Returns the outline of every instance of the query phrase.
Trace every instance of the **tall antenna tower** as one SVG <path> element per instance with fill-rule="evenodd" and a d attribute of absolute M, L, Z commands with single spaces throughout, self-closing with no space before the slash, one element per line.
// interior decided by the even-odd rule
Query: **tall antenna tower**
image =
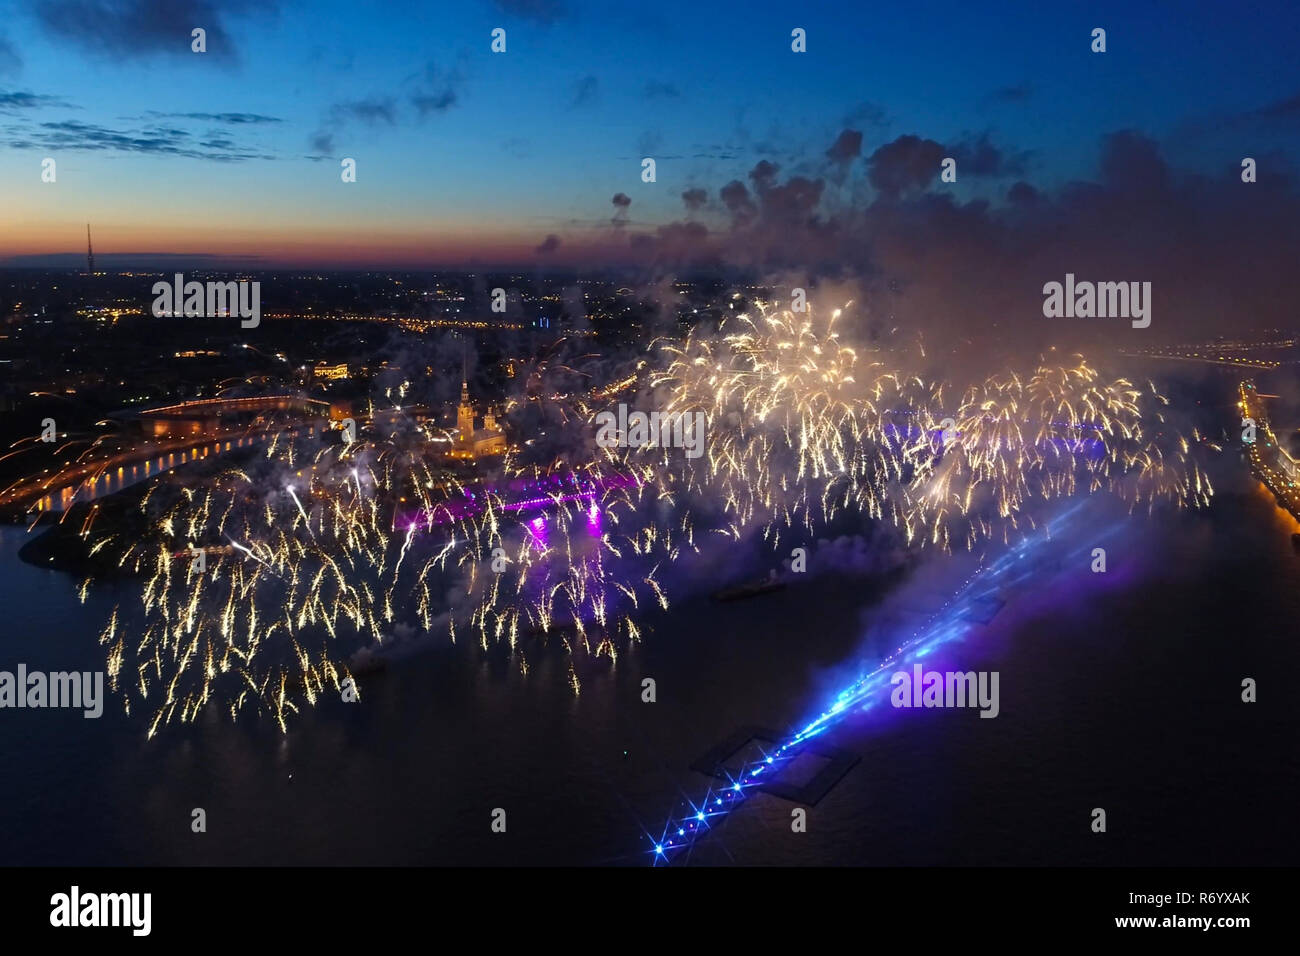
<path fill-rule="evenodd" d="M 90 227 L 87 223 L 87 259 L 88 275 L 92 277 L 95 273 L 95 268 L 93 250 L 91 243 Z"/>

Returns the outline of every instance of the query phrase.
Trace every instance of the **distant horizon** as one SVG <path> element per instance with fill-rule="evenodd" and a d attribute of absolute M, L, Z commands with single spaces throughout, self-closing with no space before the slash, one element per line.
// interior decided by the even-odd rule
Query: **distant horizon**
<path fill-rule="evenodd" d="M 214 255 L 155 253 L 102 254 L 96 250 L 96 275 L 138 271 L 164 273 L 185 269 L 218 272 L 305 273 L 370 273 L 417 274 L 422 273 L 497 274 L 516 273 L 547 277 L 598 278 L 604 276 L 630 278 L 643 270 L 636 264 L 596 263 L 586 267 L 532 262 L 504 263 L 440 263 L 375 265 L 273 264 L 238 262 Z M 86 255 L 66 254 L 30 257 L 46 261 L 35 263 L 14 262 L 22 256 L 0 261 L 0 271 L 65 272 L 86 276 Z M 733 281 L 755 281 L 755 271 L 752 267 L 732 266 L 682 269 L 678 276 L 684 281 L 710 279 Z M 115 260 L 137 259 L 128 265 Z M 173 262 L 162 261 L 169 257 L 174 258 Z"/>

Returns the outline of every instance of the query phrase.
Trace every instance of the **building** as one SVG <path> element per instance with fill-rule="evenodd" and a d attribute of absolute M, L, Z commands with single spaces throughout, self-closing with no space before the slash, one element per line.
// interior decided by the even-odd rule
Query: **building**
<path fill-rule="evenodd" d="M 197 410 L 190 412 L 179 410 L 174 412 L 149 410 L 140 413 L 139 419 L 143 433 L 149 438 L 174 439 L 217 434 L 221 429 L 221 419 L 219 414 Z"/>
<path fill-rule="evenodd" d="M 328 416 L 332 422 L 340 422 L 345 419 L 358 417 L 358 404 L 355 399 L 343 398 L 330 398 Z"/>
<path fill-rule="evenodd" d="M 498 427 L 494 416 L 489 409 L 484 416 L 484 427 L 476 430 L 474 426 L 475 417 L 474 408 L 469 399 L 467 382 L 463 380 L 460 403 L 457 410 L 457 429 L 452 448 L 448 453 L 450 457 L 469 460 L 503 454 L 506 450 L 506 440 L 504 434 Z"/>
<path fill-rule="evenodd" d="M 1277 460 L 1278 464 L 1291 480 L 1300 482 L 1300 430 L 1295 430 L 1286 435 L 1279 442 L 1279 454 Z"/>
<path fill-rule="evenodd" d="M 314 378 L 319 381 L 324 380 L 332 381 L 345 379 L 349 377 L 349 366 L 345 363 L 341 363 L 334 365 L 327 365 L 322 362 L 315 365 L 313 371 Z"/>

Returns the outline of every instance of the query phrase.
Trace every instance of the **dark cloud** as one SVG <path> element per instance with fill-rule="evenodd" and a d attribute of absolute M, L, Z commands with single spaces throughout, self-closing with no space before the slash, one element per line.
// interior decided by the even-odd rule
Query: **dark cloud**
<path fill-rule="evenodd" d="M 1300 195 L 1287 179 L 1243 185 L 1236 167 L 1215 178 L 1172 168 L 1158 143 L 1138 131 L 1124 130 L 1102 137 L 1095 176 L 1049 192 L 1027 184 L 1012 187 L 1006 206 L 921 192 L 872 204 L 859 216 L 844 210 L 831 213 L 836 229 L 785 229 L 789 245 L 803 261 L 855 262 L 853 248 L 870 249 L 869 257 L 856 256 L 856 269 L 903 282 L 908 291 L 889 303 L 897 321 L 933 330 L 946 320 L 968 337 L 1005 344 L 1007 334 L 1027 350 L 1055 343 L 1128 340 L 1185 341 L 1221 330 L 1224 314 L 1255 328 L 1286 325 L 1300 286 L 1290 265 L 1300 256 Z M 1103 280 L 1151 281 L 1153 290 L 1153 326 L 1143 332 L 1101 325 L 1045 323 L 1041 316 L 1042 283 L 1061 280 L 1067 272 Z"/>
<path fill-rule="evenodd" d="M 1139 348 L 1221 334 L 1224 315 L 1233 315 L 1243 331 L 1289 326 L 1300 285 L 1294 262 L 1300 258 L 1300 201 L 1293 159 L 1281 153 L 1268 163 L 1272 177 L 1245 185 L 1235 164 L 1224 163 L 1220 173 L 1206 174 L 1176 167 L 1169 158 L 1188 156 L 1129 129 L 1099 138 L 1095 170 L 1079 181 L 1049 187 L 1009 173 L 1021 153 L 977 135 L 953 147 L 967 166 L 987 177 L 1013 176 L 1008 190 L 994 178 L 975 178 L 960 192 L 939 183 L 940 159 L 949 154 L 939 143 L 915 134 L 899 137 L 872 153 L 856 184 L 875 188 L 824 190 L 822 180 L 784 171 L 768 160 L 719 189 L 719 207 L 727 217 L 716 227 L 686 217 L 655 230 L 632 229 L 622 250 L 655 277 L 715 266 L 814 287 L 834 283 L 860 303 L 859 316 L 841 328 L 845 337 L 896 334 L 922 338 L 932 359 L 958 371 L 993 360 L 1034 360 L 1049 346 L 1095 354 L 1098 348 Z M 1151 281 L 1152 327 L 1137 331 L 1124 322 L 1054 321 L 1042 317 L 1043 283 L 1062 281 L 1067 272 L 1094 281 Z M 822 150 L 810 148 L 808 160 L 819 160 Z M 692 190 L 686 214 L 701 194 Z M 986 197 L 971 197 L 984 183 Z M 791 158 L 793 170 L 809 168 Z"/>
<path fill-rule="evenodd" d="M 317 158 L 333 155 L 337 137 L 351 123 L 358 122 L 369 126 L 384 125 L 393 126 L 397 119 L 397 107 L 395 99 L 390 96 L 373 96 L 366 99 L 336 103 L 331 106 L 320 128 L 309 137 L 309 146 Z"/>
<path fill-rule="evenodd" d="M 615 209 L 615 213 L 611 220 L 611 224 L 616 228 L 621 228 L 627 224 L 628 218 L 628 209 L 632 202 L 631 198 L 624 193 L 620 192 L 613 196 L 611 201 Z"/>
<path fill-rule="evenodd" d="M 657 234 L 661 241 L 672 242 L 683 242 L 695 244 L 707 237 L 708 229 L 703 224 L 696 222 L 679 222 L 659 227 Z"/>
<path fill-rule="evenodd" d="M 968 175 L 994 177 L 1025 175 L 1028 154 L 1009 155 L 992 144 L 987 132 L 973 139 L 969 138 L 954 145 L 950 149 L 949 155 L 957 161 L 958 175 Z"/>
<path fill-rule="evenodd" d="M 868 177 L 871 184 L 882 195 L 889 198 L 895 198 L 909 189 L 924 189 L 933 181 L 940 171 L 940 164 L 945 154 L 944 148 L 937 142 L 907 134 L 877 149 L 868 159 Z"/>
<path fill-rule="evenodd" d="M 1161 156 L 1157 144 L 1136 131 L 1124 130 L 1110 135 L 1103 140 L 1100 167 L 1102 183 L 1126 194 L 1159 195 L 1165 191 L 1169 182 L 1169 168 Z"/>
<path fill-rule="evenodd" d="M 860 156 L 863 136 L 860 131 L 845 129 L 826 152 L 826 157 L 836 164 L 845 165 Z"/>
<path fill-rule="evenodd" d="M 207 113 L 199 112 L 177 113 L 166 113 L 154 111 L 147 111 L 145 116 L 155 118 L 165 118 L 188 119 L 234 125 L 257 125 L 281 123 L 282 119 L 274 117 L 248 113 Z"/>
<path fill-rule="evenodd" d="M 249 13 L 274 14 L 278 8 L 277 0 L 225 0 L 219 3 L 212 0 L 31 0 L 29 7 L 36 20 L 50 36 L 71 43 L 91 53 L 119 59 L 136 59 L 162 54 L 193 58 L 197 62 L 204 60 L 234 60 L 238 46 L 227 27 L 227 17 Z M 191 30 L 200 27 L 206 31 L 206 54 L 194 54 L 191 49 Z"/>
<path fill-rule="evenodd" d="M 410 102 L 415 108 L 419 117 L 423 118 L 432 113 L 443 113 L 459 102 L 463 83 L 463 77 L 458 69 L 446 69 L 431 61 L 421 75 L 419 86 L 410 96 Z"/>
<path fill-rule="evenodd" d="M 371 125 L 381 124 L 392 125 L 396 122 L 396 106 L 392 97 L 381 97 L 377 96 L 362 100 L 337 103 L 330 108 L 329 116 L 331 121 L 338 123 L 355 120 Z"/>
<path fill-rule="evenodd" d="M 318 131 L 309 138 L 309 145 L 316 158 L 324 158 L 334 155 L 335 145 L 333 134 L 324 131 Z"/>
<path fill-rule="evenodd" d="M 738 180 L 734 180 L 721 188 L 719 195 L 723 204 L 731 214 L 735 223 L 739 224 L 749 222 L 757 213 L 757 208 L 751 198 L 746 186 Z"/>
<path fill-rule="evenodd" d="M 60 97 L 19 91 L 9 92 L 0 91 L 0 111 L 11 112 L 28 109 L 52 107 L 69 108 L 75 108 L 72 104 Z"/>
<path fill-rule="evenodd" d="M 713 143 L 693 143 L 688 145 L 690 152 L 685 154 L 688 158 L 713 160 L 730 162 L 736 160 L 748 152 L 753 152 L 746 147 L 741 145 Z"/>
<path fill-rule="evenodd" d="M 575 84 L 572 102 L 572 106 L 577 107 L 588 105 L 596 100 L 598 92 L 598 79 L 593 75 L 585 75 Z"/>
<path fill-rule="evenodd" d="M 168 155 L 222 162 L 238 162 L 253 159 L 271 159 L 275 158 L 240 146 L 223 137 L 216 137 L 203 141 L 195 141 L 191 134 L 183 130 L 151 128 L 134 131 L 115 130 L 97 125 L 71 121 L 41 123 L 5 144 L 16 149 L 52 149 Z"/>
<path fill-rule="evenodd" d="M 708 230 L 702 223 L 689 221 L 672 223 L 659 227 L 654 234 L 637 234 L 630 237 L 630 246 L 640 256 L 660 268 L 678 268 L 689 264 L 698 268 L 702 261 L 708 261 L 709 253 L 707 248 Z"/>
<path fill-rule="evenodd" d="M 815 180 L 796 175 L 782 185 L 770 185 L 761 191 L 760 214 L 765 221 L 779 226 L 804 224 L 814 218 L 825 184 L 819 179 Z"/>
<path fill-rule="evenodd" d="M 411 102 L 421 117 L 425 116 L 430 113 L 439 113 L 445 111 L 455 104 L 457 100 L 455 91 L 447 90 L 438 93 L 424 94 L 412 94 Z"/>
<path fill-rule="evenodd" d="M 772 185 L 779 170 L 779 166 L 765 159 L 759 162 L 749 174 L 749 178 L 755 183 L 755 188 L 760 192 Z"/>
<path fill-rule="evenodd" d="M 701 188 L 692 188 L 685 190 L 682 194 L 682 199 L 688 211 L 693 212 L 697 211 L 703 207 L 707 202 L 707 191 Z"/>
<path fill-rule="evenodd" d="M 336 141 L 346 127 L 355 122 L 370 126 L 396 126 L 405 111 L 399 109 L 399 97 L 391 95 L 373 95 L 364 99 L 336 103 L 330 107 L 320 126 L 308 140 L 311 148 L 318 157 L 332 154 Z M 430 60 L 423 69 L 407 77 L 403 84 L 410 90 L 404 97 L 414 111 L 414 119 L 422 120 L 431 115 L 443 113 L 459 103 L 463 84 L 463 74 L 458 67 L 446 68 Z"/>
<path fill-rule="evenodd" d="M 542 255 L 547 255 L 555 252 L 561 246 L 561 241 L 557 235 L 553 234 L 548 234 L 545 238 L 542 243 L 535 247 L 535 253 Z"/>
<path fill-rule="evenodd" d="M 644 95 L 648 98 L 678 98 L 682 95 L 679 90 L 674 84 L 656 81 L 650 81 L 645 84 Z"/>
<path fill-rule="evenodd" d="M 496 6 L 502 13 L 543 24 L 551 24 L 566 16 L 568 12 L 565 4 L 558 0 L 494 0 Z"/>

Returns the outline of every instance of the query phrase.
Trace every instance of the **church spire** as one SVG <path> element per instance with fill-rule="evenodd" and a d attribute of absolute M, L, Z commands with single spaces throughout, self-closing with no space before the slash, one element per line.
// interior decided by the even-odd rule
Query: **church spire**
<path fill-rule="evenodd" d="M 457 428 L 460 439 L 464 444 L 472 442 L 474 430 L 474 411 L 469 399 L 467 380 L 467 364 L 463 355 L 462 382 L 462 389 L 460 403 L 457 412 Z"/>

